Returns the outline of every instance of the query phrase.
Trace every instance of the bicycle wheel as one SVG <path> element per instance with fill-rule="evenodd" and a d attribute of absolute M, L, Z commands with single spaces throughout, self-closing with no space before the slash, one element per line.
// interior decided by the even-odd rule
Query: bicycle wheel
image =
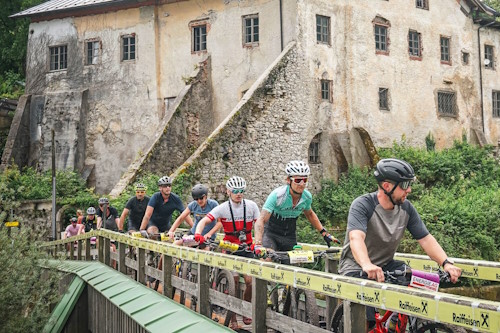
<path fill-rule="evenodd" d="M 344 332 L 344 328 L 343 307 L 343 303 L 340 303 L 335 309 L 332 316 L 331 321 L 331 327 L 330 331 L 333 332 L 338 333 L 342 333 Z"/>
<path fill-rule="evenodd" d="M 316 302 L 315 293 L 312 291 L 299 289 L 295 289 L 292 293 L 291 298 L 291 315 L 293 318 L 301 320 L 315 326 L 319 326 L 319 313 L 318 307 Z M 302 295 L 304 298 L 304 311 L 303 316 L 300 311 L 299 307 L 301 300 Z"/>
<path fill-rule="evenodd" d="M 425 322 L 417 329 L 417 333 L 465 333 L 467 332 L 464 328 L 453 325 L 449 325 L 440 323 L 429 322 Z"/>
<path fill-rule="evenodd" d="M 215 289 L 219 292 L 236 297 L 236 288 L 234 279 L 232 273 L 226 270 L 220 270 L 216 277 Z M 228 326 L 234 313 L 227 308 L 221 307 L 223 306 L 211 305 L 212 312 L 212 316 L 215 315 L 215 320 L 219 322 L 222 321 L 224 326 Z"/>

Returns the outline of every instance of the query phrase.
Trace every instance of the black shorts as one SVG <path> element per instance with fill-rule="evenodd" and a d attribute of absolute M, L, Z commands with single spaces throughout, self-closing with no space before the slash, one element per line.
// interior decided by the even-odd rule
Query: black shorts
<path fill-rule="evenodd" d="M 263 237 L 262 241 L 262 245 L 266 248 L 270 248 L 276 251 L 291 251 L 296 244 L 297 246 L 296 235 L 286 237 L 277 235 L 271 232 L 265 231 Z"/>

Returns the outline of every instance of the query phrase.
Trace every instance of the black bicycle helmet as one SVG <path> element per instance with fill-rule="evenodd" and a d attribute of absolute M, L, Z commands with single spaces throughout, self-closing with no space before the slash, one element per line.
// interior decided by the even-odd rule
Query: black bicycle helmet
<path fill-rule="evenodd" d="M 208 194 L 208 188 L 202 184 L 196 184 L 192 189 L 192 196 L 194 200 L 195 200 L 199 199 Z"/>
<path fill-rule="evenodd" d="M 383 159 L 378 162 L 374 171 L 374 175 L 378 182 L 386 181 L 388 180 L 393 182 L 398 183 L 406 181 L 415 180 L 415 172 L 410 164 L 402 160 L 390 158 L 388 159 Z"/>

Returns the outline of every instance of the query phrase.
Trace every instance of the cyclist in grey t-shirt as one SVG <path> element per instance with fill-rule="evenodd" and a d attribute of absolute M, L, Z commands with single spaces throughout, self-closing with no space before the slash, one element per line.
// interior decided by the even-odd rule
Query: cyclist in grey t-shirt
<path fill-rule="evenodd" d="M 380 282 L 384 281 L 384 270 L 404 269 L 404 263 L 393 259 L 396 249 L 404 236 L 404 232 L 407 228 L 429 257 L 440 265 L 444 270 L 450 274 L 451 280 L 455 283 L 461 274 L 461 269 L 453 264 L 437 241 L 428 231 L 413 205 L 406 199 L 411 190 L 411 185 L 415 178 L 415 174 L 411 165 L 404 161 L 396 159 L 384 159 L 378 162 L 374 175 L 378 183 L 378 191 L 358 197 L 351 205 L 348 217 L 347 232 L 340 260 L 339 273 L 344 275 L 360 277 L 360 272 L 364 271 L 369 278 Z M 374 324 L 374 312 L 367 310 L 367 318 L 370 324 Z"/>

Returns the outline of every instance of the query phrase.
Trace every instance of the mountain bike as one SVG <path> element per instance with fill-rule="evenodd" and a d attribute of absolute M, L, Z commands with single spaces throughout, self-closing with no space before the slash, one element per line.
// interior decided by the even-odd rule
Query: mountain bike
<path fill-rule="evenodd" d="M 273 283 L 269 285 L 268 298 L 268 302 L 271 308 L 275 311 L 291 317 L 311 324 L 316 326 L 320 326 L 319 317 L 319 309 L 316 301 L 315 292 L 307 290 L 301 289 L 278 283 Z M 321 251 L 303 251 L 299 245 L 293 251 L 276 251 L 268 250 L 267 257 L 274 262 L 288 265 L 291 264 L 315 263 L 315 267 L 319 263 L 319 259 L 323 258 L 330 253 L 338 253 L 340 249 L 329 249 Z M 304 311 L 300 312 L 300 303 L 304 301 Z"/>
<path fill-rule="evenodd" d="M 382 316 L 376 309 L 375 316 L 376 323 L 374 328 L 369 331 L 369 333 L 388 333 L 393 332 L 402 333 L 406 332 L 413 333 L 436 333 L 440 332 L 447 333 L 466 333 L 466 330 L 460 327 L 452 325 L 428 321 L 404 314 L 395 312 L 388 310 Z M 412 269 L 408 267 L 406 270 L 384 271 L 385 280 L 398 285 L 408 285 L 415 288 L 437 291 L 440 283 L 445 282 L 450 282 L 449 274 L 439 269 L 437 273 L 430 273 Z M 331 332 L 344 333 L 343 303 L 340 303 L 334 311 L 331 321 Z M 366 273 L 362 272 L 360 277 L 367 277 Z"/>

